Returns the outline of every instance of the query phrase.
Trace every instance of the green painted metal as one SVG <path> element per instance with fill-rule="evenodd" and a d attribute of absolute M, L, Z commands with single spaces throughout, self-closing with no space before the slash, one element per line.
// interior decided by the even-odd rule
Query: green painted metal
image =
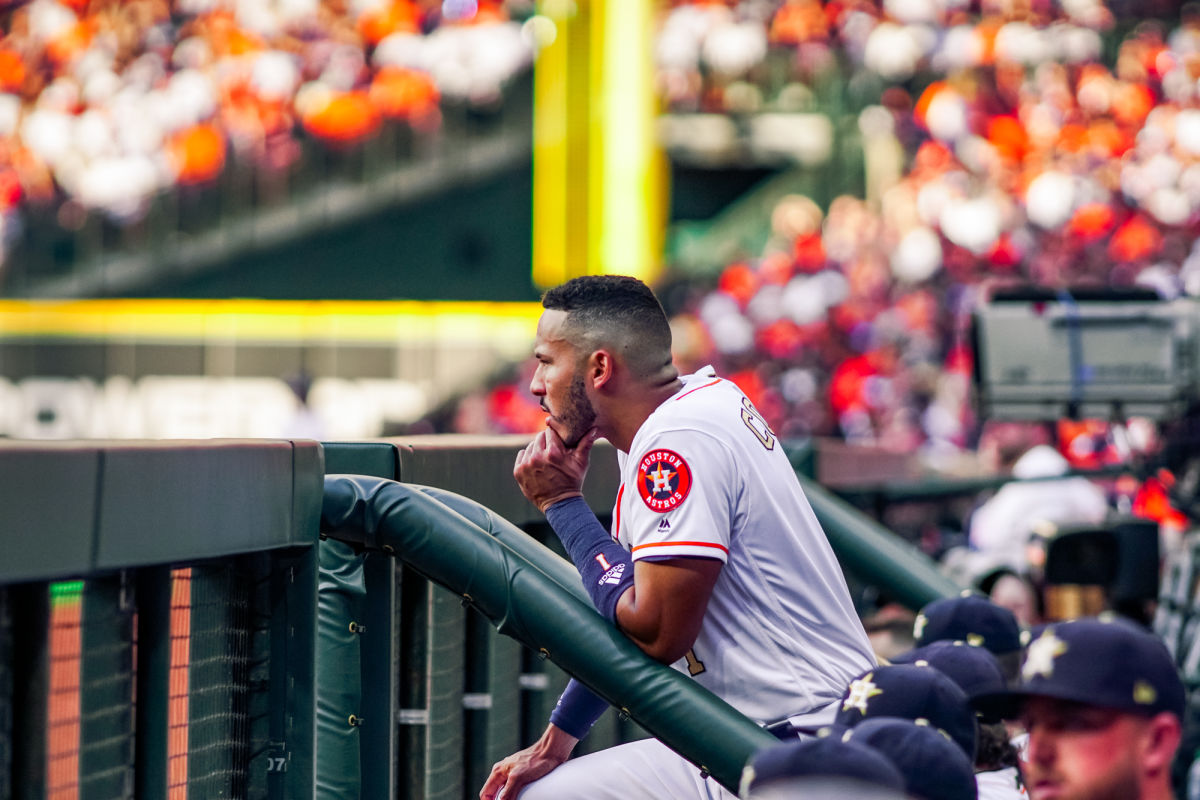
<path fill-rule="evenodd" d="M 126 581 L 125 573 L 87 580 L 82 597 L 82 612 L 79 773 L 79 797 L 124 797 L 130 795 L 134 782 L 134 667 L 133 660 L 134 606 L 133 586 Z"/>
<path fill-rule="evenodd" d="M 464 690 L 463 679 L 467 654 L 465 644 L 465 626 L 466 610 L 461 598 L 430 584 L 427 602 L 430 610 L 426 672 L 429 689 L 425 776 L 425 797 L 429 800 L 458 800 L 463 796 L 464 778 L 463 760 L 464 742 Z"/>
<path fill-rule="evenodd" d="M 915 610 L 938 598 L 956 595 L 963 588 L 941 573 L 931 559 L 881 525 L 810 478 L 798 473 L 802 488 L 844 568 L 866 582 L 877 585 L 900 603 Z"/>
<path fill-rule="evenodd" d="M 330 536 L 384 550 L 388 548 L 431 579 L 453 590 L 487 617 L 500 632 L 537 649 L 622 709 L 665 743 L 699 765 L 723 785 L 735 791 L 744 763 L 758 748 L 777 742 L 769 733 L 681 673 L 651 660 L 591 607 L 563 589 L 538 566 L 465 520 L 462 516 L 418 489 L 386 480 L 328 476 L 321 525 Z"/>
<path fill-rule="evenodd" d="M 386 720 L 373 713 L 368 714 L 362 703 L 360 631 L 365 625 L 362 614 L 366 593 L 363 559 L 349 544 L 327 539 L 319 544 L 318 631 L 316 654 L 316 670 L 321 679 L 316 683 L 317 745 L 320 756 L 316 762 L 316 796 L 322 800 L 357 800 L 361 789 L 362 767 L 360 758 L 361 732 L 364 724 L 386 724 Z"/>
<path fill-rule="evenodd" d="M 321 442 L 324 453 L 324 466 L 326 474 L 354 474 L 397 479 L 400 473 L 400 453 L 397 445 L 385 442 Z"/>
<path fill-rule="evenodd" d="M 520 737 L 521 679 L 522 646 L 517 641 L 499 634 L 489 626 L 480 626 L 485 628 L 487 661 L 486 690 L 490 703 L 486 716 L 485 743 L 477 765 L 489 770 L 492 764 L 520 749 L 523 744 Z M 472 775 L 474 779 L 469 786 L 477 791 L 483 784 L 478 779 L 483 770 L 479 769 Z M 485 781 L 488 774 L 483 774 Z"/>
<path fill-rule="evenodd" d="M 250 766 L 255 778 L 266 776 L 269 800 L 315 800 L 315 762 L 318 757 L 316 738 L 316 646 L 318 632 L 317 605 L 319 572 L 317 547 L 281 549 L 270 554 L 269 581 L 269 633 L 269 745 L 256 755 Z"/>
<path fill-rule="evenodd" d="M 398 639 L 397 647 L 398 675 L 396 744 L 398 757 L 396 761 L 397 775 L 396 796 L 421 800 L 425 797 L 426 771 L 425 755 L 428 740 L 429 706 L 429 687 L 427 677 L 431 611 L 429 601 L 431 587 L 427 579 L 405 565 L 399 571 L 396 631 Z"/>
<path fill-rule="evenodd" d="M 8 591 L 12 607 L 22 612 L 13 616 L 12 639 L 14 654 L 21 654 L 12 665 L 14 689 L 13 716 L 13 758 L 12 785 L 14 800 L 43 800 L 46 787 L 46 727 L 49 680 L 48 644 L 50 605 L 48 586 L 43 582 L 9 586 Z"/>
<path fill-rule="evenodd" d="M 341 650 L 360 665 L 360 708 L 371 710 L 365 722 L 354 730 L 359 744 L 357 773 L 361 776 L 361 796 L 365 798 L 384 798 L 392 796 L 398 780 L 397 713 L 398 660 L 397 645 L 398 634 L 397 613 L 399 572 L 396 560 L 381 553 L 355 553 L 354 557 L 360 562 L 365 593 L 361 608 L 360 628 L 355 637 L 358 644 L 357 653 Z M 326 474 L 348 473 L 394 479 L 399 476 L 400 464 L 399 448 L 395 444 L 383 442 L 324 442 L 323 447 Z M 319 717 L 317 729 L 317 751 L 324 757 L 327 735 L 331 735 L 336 750 L 343 735 L 341 727 L 328 728 Z M 346 547 L 333 541 L 321 541 L 321 560 L 326 558 L 325 549 L 330 546 Z M 326 626 L 324 607 L 318 613 L 320 625 Z M 349 565 L 352 551 L 347 548 L 342 551 Z M 325 570 L 322 566 L 321 583 L 326 583 Z"/>
<path fill-rule="evenodd" d="M 87 573 L 92 567 L 97 484 L 100 467 L 99 449 L 94 446 L 72 447 L 29 442 L 19 443 L 0 442 L 0 540 L 5 556 L 0 562 L 0 583 L 72 577 Z M 53 547 L 29 547 L 28 543 L 31 538 L 52 537 Z M 70 502 L 64 502 L 58 493 L 65 487 L 70 487 Z"/>
<path fill-rule="evenodd" d="M 445 435 L 396 439 L 401 470 L 395 478 L 406 483 L 436 487 L 465 496 L 516 526 L 544 524 L 544 515 L 524 497 L 512 477 L 512 465 L 517 454 L 529 441 L 529 435 L 488 437 Z M 583 489 L 584 496 L 599 516 L 611 510 L 620 482 L 616 448 L 602 440 L 593 447 Z"/>
<path fill-rule="evenodd" d="M 360 768 L 362 776 L 362 794 L 364 798 L 388 798 L 395 789 L 397 777 L 396 759 L 397 667 L 396 638 L 394 630 L 398 575 L 397 561 L 380 553 L 368 553 L 365 558 L 364 573 L 367 596 L 363 611 L 366 630 L 360 634 L 362 671 L 361 684 L 363 707 L 371 709 L 371 718 L 361 732 Z"/>
<path fill-rule="evenodd" d="M 136 592 L 138 609 L 137 622 L 137 672 L 136 695 L 140 700 L 136 706 L 136 729 L 138 734 L 135 745 L 135 796 L 141 798 L 163 798 L 167 797 L 168 715 L 170 644 L 171 569 L 166 566 L 141 569 L 137 575 Z"/>
<path fill-rule="evenodd" d="M 469 613 L 465 615 L 465 634 L 467 658 L 465 659 L 463 680 L 465 691 L 463 696 L 464 732 L 462 764 L 463 783 L 468 789 L 482 786 L 487 776 L 486 771 L 493 762 L 486 762 L 487 729 L 493 698 L 489 691 L 489 672 L 492 654 L 488 637 L 494 632 L 479 614 Z"/>
<path fill-rule="evenodd" d="M 189 796 L 306 800 L 314 798 L 317 544 L 324 467 L 322 447 L 312 441 L 208 440 L 159 442 L 0 443 L 0 544 L 21 555 L 0 563 L 5 621 L 0 641 L 0 690 L 4 690 L 4 717 L 11 720 L 0 755 L 5 763 L 0 797 L 41 800 L 46 790 L 48 631 L 52 602 L 83 601 L 81 675 L 80 796 L 164 798 L 168 795 L 167 770 L 172 565 L 191 565 L 195 579 L 189 650 Z M 46 547 L 29 547 L 31 537 L 50 537 Z M 134 615 L 137 619 L 137 666 L 133 664 Z M 71 490 L 71 503 L 60 502 L 64 485 Z M 69 578 L 54 584 L 34 581 Z"/>
<path fill-rule="evenodd" d="M 187 446 L 177 442 L 116 443 L 105 446 L 98 493 L 101 499 L 96 532 L 96 569 L 121 568 L 193 558 L 222 557 L 292 545 L 316 543 L 312 498 L 323 473 L 319 446 L 312 441 L 215 440 Z M 162 530 L 170 529 L 174 535 L 164 538 Z"/>
<path fill-rule="evenodd" d="M 12 745 L 13 741 L 12 716 L 14 699 L 13 666 L 15 655 L 13 647 L 12 626 L 13 612 L 7 587 L 0 586 L 0 800 L 12 800 L 13 790 L 11 780 L 13 772 L 13 758 Z"/>

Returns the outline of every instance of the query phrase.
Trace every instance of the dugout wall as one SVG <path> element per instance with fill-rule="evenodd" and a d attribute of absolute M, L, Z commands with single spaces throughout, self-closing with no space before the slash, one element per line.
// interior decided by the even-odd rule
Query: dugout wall
<path fill-rule="evenodd" d="M 492 762 L 537 737 L 567 676 L 539 656 L 537 641 L 516 642 L 464 607 L 463 592 L 445 590 L 384 550 L 319 539 L 317 519 L 327 472 L 351 472 L 439 486 L 481 500 L 489 507 L 455 505 L 454 518 L 485 513 L 543 535 L 541 520 L 511 482 L 511 461 L 524 439 L 435 438 L 349 444 L 280 440 L 0 443 L 0 673 L 0 798 L 210 798 L 473 797 Z M 645 734 L 612 711 L 586 741 L 583 752 Z M 630 686 L 654 680 L 692 682 L 634 652 L 622 672 Z M 615 465 L 600 457 L 585 488 L 603 516 L 615 488 Z M 672 724 L 695 732 L 694 701 L 653 719 L 657 735 L 672 736 Z M 754 745 L 759 729 L 739 729 L 740 719 L 730 739 L 704 743 L 736 754 Z M 537 569 L 564 572 L 563 586 L 574 580 L 569 565 L 560 562 Z M 938 596 L 945 586 L 925 583 L 924 597 Z M 840 535 L 869 538 L 873 532 L 847 529 Z M 587 644 L 568 655 L 587 658 Z M 729 781 L 730 765 L 713 774 Z"/>

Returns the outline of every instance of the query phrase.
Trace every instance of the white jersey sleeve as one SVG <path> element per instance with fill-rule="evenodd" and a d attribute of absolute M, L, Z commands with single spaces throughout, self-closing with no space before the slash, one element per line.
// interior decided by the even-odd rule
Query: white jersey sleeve
<path fill-rule="evenodd" d="M 733 470 L 731 456 L 719 442 L 706 434 L 689 430 L 667 430 L 648 438 L 643 447 L 643 452 L 633 467 L 633 485 L 625 484 L 623 491 L 630 492 L 627 515 L 620 523 L 634 560 L 650 557 L 677 557 L 682 556 L 714 558 L 727 563 L 730 547 L 731 517 L 737 477 Z"/>
<path fill-rule="evenodd" d="M 658 558 L 698 557 L 719 559 L 724 565 L 708 602 L 699 635 L 687 657 L 674 665 L 751 717 L 764 721 L 814 711 L 837 699 L 852 678 L 874 665 L 874 658 L 831 548 L 802 491 L 781 444 L 744 394 L 733 384 L 707 371 L 684 377 L 684 387 L 654 411 L 635 435 L 628 454 L 620 456 L 622 484 L 614 509 L 614 534 L 636 561 Z"/>

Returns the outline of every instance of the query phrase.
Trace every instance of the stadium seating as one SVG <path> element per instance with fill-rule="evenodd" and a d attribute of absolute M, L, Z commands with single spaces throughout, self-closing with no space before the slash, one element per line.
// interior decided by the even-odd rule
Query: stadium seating
<path fill-rule="evenodd" d="M 37 0 L 2 11 L 7 34 L 0 46 L 0 287 L 8 294 L 32 277 L 52 275 L 106 254 L 161 248 L 164 241 L 221 227 L 260 209 L 301 203 L 313 185 L 360 183 L 411 163 L 469 124 L 471 115 L 496 115 L 513 80 L 528 73 L 534 51 L 517 18 L 499 1 L 422 4 L 401 0 L 341 4 L 180 2 L 152 0 L 118 3 Z"/>
<path fill-rule="evenodd" d="M 795 195 L 773 198 L 769 214 L 741 214 L 768 229 L 764 237 L 724 235 L 693 249 L 723 256 L 722 263 L 680 263 L 671 278 L 690 287 L 674 305 L 677 358 L 686 365 L 712 363 L 739 383 L 783 436 L 830 435 L 899 452 L 920 452 L 930 467 L 948 469 L 973 445 L 977 424 L 971 404 L 970 314 L 994 285 L 1147 287 L 1165 298 L 1200 295 L 1200 251 L 1193 248 L 1200 208 L 1200 115 L 1196 79 L 1200 63 L 1200 21 L 1192 11 L 1114 3 L 965 5 L 939 2 L 795 2 L 769 4 L 678 3 L 666 16 L 656 44 L 662 105 L 672 115 L 733 120 L 726 128 L 704 122 L 692 146 L 716 154 L 729 146 L 743 155 L 754 117 L 790 111 L 828 115 L 839 133 L 855 129 L 863 148 L 864 191 L 847 175 L 835 176 L 830 200 Z M 521 424 L 516 411 L 499 422 L 506 430 Z"/>

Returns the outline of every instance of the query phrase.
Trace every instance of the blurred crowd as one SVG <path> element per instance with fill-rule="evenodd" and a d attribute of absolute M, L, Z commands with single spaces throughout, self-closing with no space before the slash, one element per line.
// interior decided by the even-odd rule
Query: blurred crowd
<path fill-rule="evenodd" d="M 1022 0 L 794 0 L 778 3 L 748 1 L 736 3 L 680 3 L 666 12 L 657 44 L 659 88 L 667 109 L 735 112 L 812 106 L 832 81 L 853 95 L 866 160 L 866 196 L 839 195 L 824 208 L 808 196 L 788 196 L 773 209 L 767 246 L 728 263 L 712 281 L 676 276 L 658 293 L 669 300 L 681 368 L 711 363 L 742 386 L 781 436 L 833 436 L 921 457 L 930 468 L 945 469 L 977 446 L 980 427 L 971 403 L 970 313 L 994 285 L 1146 287 L 1165 297 L 1200 294 L 1200 250 L 1194 246 L 1200 213 L 1200 11 L 1187 6 L 1169 16 L 1152 2 L 1135 7 L 1089 0 L 1054 2 Z M 1064 429 L 1063 452 L 1074 466 L 1098 466 L 1130 455 L 1106 440 L 1105 426 L 1080 423 Z M 496 389 L 491 427 L 522 431 L 532 417 L 505 384 Z"/>
<path fill-rule="evenodd" d="M 735 375 L 783 435 L 823 434 L 903 452 L 921 451 L 935 465 L 976 441 L 968 394 L 972 357 L 966 338 L 968 316 L 990 284 L 1018 283 L 1055 288 L 1083 286 L 1148 287 L 1165 297 L 1200 293 L 1200 254 L 1192 248 L 1200 209 L 1200 112 L 1196 84 L 1200 73 L 1200 21 L 1187 8 L 1172 26 L 1147 20 L 1118 35 L 1113 14 L 1098 3 L 962 5 L 929 1 L 815 4 L 799 1 L 775 10 L 764 36 L 777 42 L 782 21 L 794 17 L 819 21 L 791 34 L 797 60 L 808 64 L 807 43 L 836 44 L 839 56 L 882 79 L 880 98 L 858 116 L 865 143 L 881 140 L 892 145 L 892 159 L 867 157 L 868 198 L 840 196 L 824 210 L 804 196 L 787 197 L 773 210 L 773 238 L 763 251 L 726 266 L 714 285 L 676 319 L 688 360 L 717 362 Z"/>
<path fill-rule="evenodd" d="M 177 0 L 34 0 L 5 7 L 0 45 L 0 244 L 14 241 L 27 214 L 55 215 L 68 229 L 94 210 L 121 226 L 140 220 L 154 194 L 169 188 L 212 182 L 235 159 L 258 170 L 284 172 L 298 159 L 302 141 L 341 149 L 362 142 L 390 122 L 423 131 L 437 130 L 445 102 L 485 107 L 498 102 L 505 83 L 532 63 L 533 48 L 518 19 L 530 12 L 516 0 Z"/>

